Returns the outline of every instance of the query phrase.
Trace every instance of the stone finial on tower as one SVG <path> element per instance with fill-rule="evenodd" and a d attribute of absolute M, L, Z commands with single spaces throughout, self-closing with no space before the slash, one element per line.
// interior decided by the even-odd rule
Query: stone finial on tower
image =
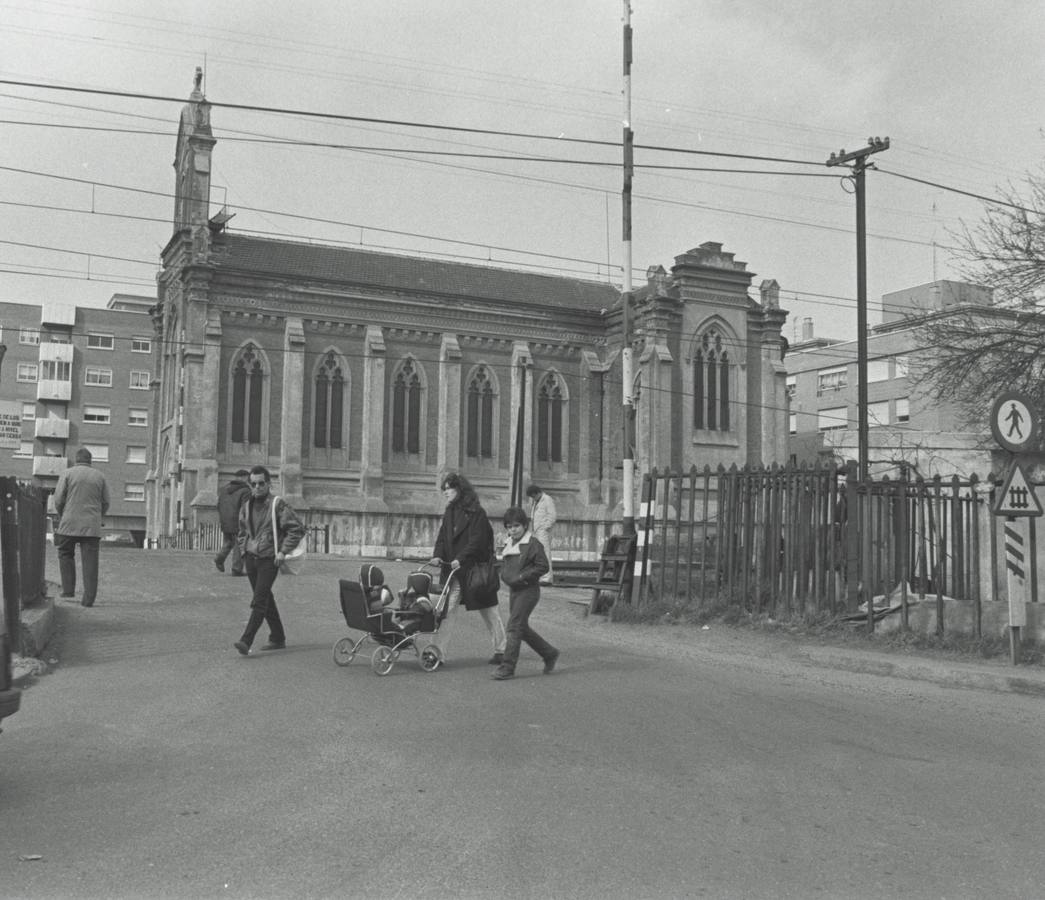
<path fill-rule="evenodd" d="M 779 283 L 774 279 L 765 279 L 761 283 L 759 288 L 762 306 L 767 309 L 779 309 Z"/>

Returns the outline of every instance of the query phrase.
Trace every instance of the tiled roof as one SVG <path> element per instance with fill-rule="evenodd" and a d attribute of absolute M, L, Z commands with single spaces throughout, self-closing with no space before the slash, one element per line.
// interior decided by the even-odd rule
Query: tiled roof
<path fill-rule="evenodd" d="M 287 278 L 312 280 L 330 283 L 405 291 L 467 299 L 491 300 L 597 312 L 610 307 L 619 299 L 619 290 L 610 284 L 475 265 L 347 248 L 289 242 L 226 233 L 215 238 L 212 261 L 219 268 Z"/>

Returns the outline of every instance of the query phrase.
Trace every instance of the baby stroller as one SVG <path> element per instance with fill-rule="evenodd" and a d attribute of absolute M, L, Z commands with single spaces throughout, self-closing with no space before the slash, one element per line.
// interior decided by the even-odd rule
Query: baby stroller
<path fill-rule="evenodd" d="M 448 610 L 449 592 L 455 573 L 451 573 L 438 596 L 433 597 L 433 577 L 423 568 L 410 574 L 407 580 L 407 588 L 399 593 L 397 606 L 395 597 L 383 581 L 383 574 L 378 567 L 367 564 L 361 567 L 359 581 L 339 580 L 341 609 L 349 629 L 364 632 L 361 638 L 343 637 L 333 645 L 333 659 L 338 666 L 348 666 L 365 643 L 372 642 L 378 644 L 371 657 L 371 667 L 377 675 L 388 675 L 403 651 L 412 649 L 419 658 L 421 669 L 433 673 L 443 662 L 441 649 L 431 642 Z"/>

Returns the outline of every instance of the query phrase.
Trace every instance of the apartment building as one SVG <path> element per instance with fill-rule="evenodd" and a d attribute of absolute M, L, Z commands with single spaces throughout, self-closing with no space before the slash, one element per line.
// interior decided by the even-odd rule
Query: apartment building
<path fill-rule="evenodd" d="M 33 480 L 52 491 L 79 446 L 86 447 L 109 484 L 111 504 L 104 526 L 113 536 L 128 532 L 138 539 L 145 532 L 147 452 L 152 402 L 152 323 L 148 312 L 155 299 L 117 293 L 105 309 L 46 303 L 42 305 L 0 302 L 0 340 L 5 348 L 0 369 L 0 454 L 6 474 Z"/>
<path fill-rule="evenodd" d="M 991 449 L 982 432 L 965 430 L 956 407 L 928 397 L 916 385 L 911 373 L 926 357 L 916 330 L 926 316 L 943 314 L 958 306 L 989 307 L 991 292 L 982 286 L 952 281 L 939 281 L 882 295 L 882 324 L 872 329 L 868 337 L 867 381 L 868 385 L 869 469 L 872 475 L 896 475 L 902 462 L 925 477 L 982 474 L 991 469 Z M 856 342 L 814 336 L 812 319 L 803 319 L 801 340 L 790 348 L 785 360 L 789 427 L 788 454 L 794 463 L 856 459 L 858 455 L 858 374 Z"/>

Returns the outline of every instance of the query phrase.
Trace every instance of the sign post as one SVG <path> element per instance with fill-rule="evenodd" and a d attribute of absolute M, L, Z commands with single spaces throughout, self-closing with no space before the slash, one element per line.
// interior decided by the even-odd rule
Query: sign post
<path fill-rule="evenodd" d="M 1009 610 L 1010 650 L 1012 665 L 1018 664 L 1020 657 L 1021 630 L 1026 624 L 1026 604 L 1028 600 L 1028 576 L 1031 563 L 1028 518 L 1042 516 L 1043 510 L 1021 461 L 1021 455 L 1035 448 L 1038 431 L 1038 418 L 1027 395 L 1007 391 L 994 402 L 991 414 L 991 427 L 996 441 L 1013 455 L 1004 483 L 993 510 L 995 516 L 1004 517 L 1004 548 Z"/>

